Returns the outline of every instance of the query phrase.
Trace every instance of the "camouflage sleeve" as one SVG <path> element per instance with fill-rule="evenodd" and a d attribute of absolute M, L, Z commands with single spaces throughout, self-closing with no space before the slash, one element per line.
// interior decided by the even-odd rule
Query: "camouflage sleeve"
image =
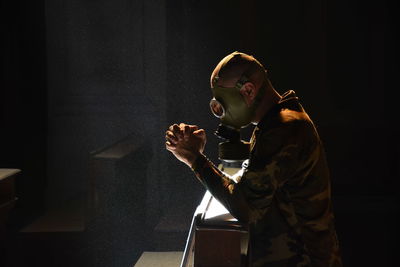
<path fill-rule="evenodd" d="M 244 169 L 243 175 L 237 184 L 231 180 L 205 157 L 199 157 L 193 167 L 194 172 L 198 178 L 209 191 L 238 219 L 243 222 L 254 222 L 263 216 L 268 210 L 271 204 L 274 194 L 278 187 L 286 182 L 300 164 L 299 153 L 305 153 L 303 142 L 304 138 L 299 138 L 298 127 L 291 125 L 286 125 L 261 133 L 256 139 L 257 143 L 253 150 L 248 167 Z"/>
<path fill-rule="evenodd" d="M 217 168 L 212 162 L 203 155 L 199 156 L 192 168 L 200 182 L 206 187 L 208 191 L 226 207 L 230 213 L 238 219 L 244 222 L 247 221 L 247 214 L 248 208 L 247 203 L 244 197 L 241 192 L 235 189 L 236 185 L 234 181 L 228 176 Z"/>

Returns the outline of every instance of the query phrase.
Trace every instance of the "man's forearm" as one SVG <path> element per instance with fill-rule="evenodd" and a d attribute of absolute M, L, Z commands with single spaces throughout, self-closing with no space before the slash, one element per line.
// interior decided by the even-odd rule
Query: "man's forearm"
<path fill-rule="evenodd" d="M 236 187 L 236 183 L 232 180 L 225 174 L 221 171 L 209 160 L 202 154 L 198 156 L 198 157 L 192 166 L 192 170 L 195 172 L 196 176 L 200 181 L 210 192 L 210 193 L 224 205 L 234 217 L 243 222 L 247 222 L 249 217 L 249 207 L 246 200 L 238 188 Z"/>

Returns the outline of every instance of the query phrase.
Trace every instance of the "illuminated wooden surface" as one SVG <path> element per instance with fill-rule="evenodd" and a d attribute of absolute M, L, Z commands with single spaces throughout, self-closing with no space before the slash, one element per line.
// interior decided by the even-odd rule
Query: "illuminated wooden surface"
<path fill-rule="evenodd" d="M 213 266 L 226 267 L 241 267 L 246 266 L 247 262 L 248 244 L 248 232 L 245 226 L 239 223 L 225 208 L 220 202 L 213 198 L 208 190 L 204 196 L 194 215 L 183 258 L 182 257 L 181 267 L 209 267 Z"/>
<path fill-rule="evenodd" d="M 135 267 L 175 267 L 179 266 L 183 253 L 182 251 L 173 251 L 169 252 L 143 252 L 141 256 L 137 262 L 134 266 Z"/>

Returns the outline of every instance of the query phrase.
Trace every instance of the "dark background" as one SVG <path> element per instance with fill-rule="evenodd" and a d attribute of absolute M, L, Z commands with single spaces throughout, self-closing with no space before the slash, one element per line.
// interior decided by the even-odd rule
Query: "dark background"
<path fill-rule="evenodd" d="M 397 7 L 385 1 L 307 0 L 291 1 L 166 1 L 146 0 L 85 1 L 40 0 L 36 1 L 1 1 L 1 93 L 0 168 L 21 168 L 16 184 L 18 201 L 9 221 L 9 240 L 0 265 L 13 266 L 131 266 L 143 250 L 182 250 L 190 219 L 204 192 L 189 169 L 174 159 L 164 148 L 164 132 L 169 125 L 176 122 L 186 122 L 199 125 L 208 132 L 207 155 L 217 163 L 217 141 L 212 133 L 219 122 L 209 113 L 209 75 L 220 59 L 236 50 L 252 54 L 264 64 L 276 89 L 281 93 L 293 88 L 316 124 L 325 146 L 331 170 L 336 224 L 345 266 L 393 266 L 398 229 L 399 152 L 396 108 L 397 72 L 394 12 Z M 83 227 L 71 232 L 39 230 L 34 233 L 23 231 L 44 216 L 63 210 L 74 213 L 82 222 Z M 122 141 L 126 140 L 133 146 L 128 155 L 118 160 L 93 163 L 95 153 Z M 100 211 L 89 217 L 93 178 L 101 189 Z M 104 172 L 102 168 L 117 171 L 101 179 L 95 174 Z"/>

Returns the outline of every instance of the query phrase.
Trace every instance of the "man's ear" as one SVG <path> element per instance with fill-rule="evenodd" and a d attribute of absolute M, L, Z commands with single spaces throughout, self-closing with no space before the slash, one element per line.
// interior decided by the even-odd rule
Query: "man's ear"
<path fill-rule="evenodd" d="M 240 90 L 241 95 L 243 96 L 248 107 L 250 107 L 253 103 L 257 94 L 258 90 L 255 85 L 251 82 L 246 82 L 242 87 Z"/>

